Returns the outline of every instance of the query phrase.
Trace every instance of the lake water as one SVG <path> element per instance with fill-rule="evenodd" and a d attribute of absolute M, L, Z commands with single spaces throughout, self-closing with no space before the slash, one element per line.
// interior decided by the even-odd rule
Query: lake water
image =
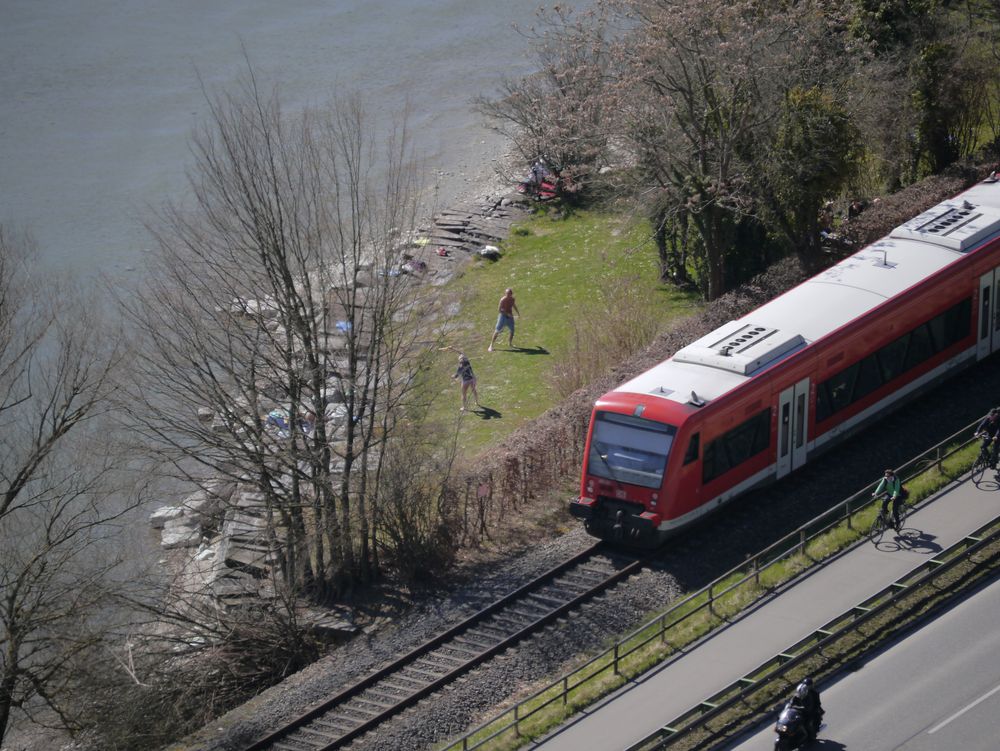
<path fill-rule="evenodd" d="M 328 101 L 335 92 L 361 91 L 385 121 L 410 104 L 416 147 L 429 166 L 429 185 L 439 184 L 439 203 L 446 203 L 481 180 L 504 145 L 469 105 L 477 94 L 495 95 L 501 79 L 529 73 L 528 42 L 511 25 L 530 26 L 539 0 L 282 0 L 169 0 L 0 0 L 0 222 L 33 232 L 44 260 L 84 276 L 99 271 L 128 276 L 151 244 L 141 220 L 168 198 L 183 200 L 191 157 L 188 145 L 191 131 L 207 115 L 199 75 L 210 91 L 231 85 L 246 69 L 242 47 L 265 82 L 277 84 L 288 110 Z"/>

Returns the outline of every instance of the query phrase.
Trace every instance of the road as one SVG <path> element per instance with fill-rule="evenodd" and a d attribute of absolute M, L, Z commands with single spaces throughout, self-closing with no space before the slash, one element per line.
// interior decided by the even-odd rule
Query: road
<path fill-rule="evenodd" d="M 847 675 L 822 690 L 822 698 L 826 714 L 819 741 L 808 748 L 817 751 L 839 751 L 846 748 L 867 751 L 941 751 L 946 748 L 967 751 L 996 751 L 1000 746 L 1000 631 L 997 627 L 997 615 L 1000 611 L 1000 582 L 994 583 L 930 622 L 905 639 L 871 659 L 858 671 Z M 746 740 L 728 747 L 735 751 L 772 751 L 774 736 L 770 724 Z"/>
<path fill-rule="evenodd" d="M 675 660 L 629 684 L 532 746 L 546 751 L 619 750 L 633 744 L 831 620 L 883 588 L 1000 514 L 1000 490 L 993 478 L 987 478 L 978 489 L 971 481 L 950 486 L 907 520 L 904 539 L 888 535 L 878 549 L 867 542 L 815 569 L 780 595 L 764 603 Z M 993 748 L 1000 748 L 1000 734 Z"/>

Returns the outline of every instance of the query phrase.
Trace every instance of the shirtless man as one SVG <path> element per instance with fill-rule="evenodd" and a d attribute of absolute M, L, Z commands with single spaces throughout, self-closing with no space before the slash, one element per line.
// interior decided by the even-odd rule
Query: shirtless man
<path fill-rule="evenodd" d="M 493 335 L 488 349 L 489 353 L 493 351 L 493 346 L 500 332 L 505 328 L 509 328 L 509 335 L 508 346 L 511 348 L 515 329 L 514 314 L 520 315 L 519 311 L 516 305 L 514 296 L 511 288 L 507 288 L 503 297 L 500 299 L 498 308 L 499 314 Z"/>

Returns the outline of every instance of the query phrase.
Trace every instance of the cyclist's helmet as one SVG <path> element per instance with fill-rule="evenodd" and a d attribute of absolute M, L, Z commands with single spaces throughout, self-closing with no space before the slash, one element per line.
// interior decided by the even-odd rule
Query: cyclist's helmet
<path fill-rule="evenodd" d="M 795 697 L 801 700 L 805 700 L 808 695 L 810 690 L 812 687 L 812 681 L 811 677 L 806 677 L 797 685 L 795 692 Z"/>

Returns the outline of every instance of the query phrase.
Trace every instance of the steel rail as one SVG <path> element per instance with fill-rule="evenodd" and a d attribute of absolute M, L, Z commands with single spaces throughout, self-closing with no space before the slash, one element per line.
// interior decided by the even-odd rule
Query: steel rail
<path fill-rule="evenodd" d="M 244 751 L 262 751 L 281 748 L 281 743 L 293 733 L 330 714 L 386 679 L 413 665 L 419 658 L 428 655 L 513 605 L 524 600 L 556 579 L 600 555 L 621 558 L 621 553 L 613 553 L 606 543 L 598 542 L 586 550 L 566 560 L 461 622 L 315 706 L 246 747 Z M 388 719 L 488 660 L 499 653 L 641 569 L 645 559 L 637 558 L 511 634 L 505 636 L 439 677 L 431 680 L 335 738 L 327 737 L 313 747 L 318 751 L 332 751 L 349 743 L 383 723 Z M 296 743 L 304 746 L 312 743 L 296 737 Z M 464 645 L 455 651 L 469 651 L 468 645 Z M 322 736 L 329 731 L 315 731 L 315 735 Z"/>

